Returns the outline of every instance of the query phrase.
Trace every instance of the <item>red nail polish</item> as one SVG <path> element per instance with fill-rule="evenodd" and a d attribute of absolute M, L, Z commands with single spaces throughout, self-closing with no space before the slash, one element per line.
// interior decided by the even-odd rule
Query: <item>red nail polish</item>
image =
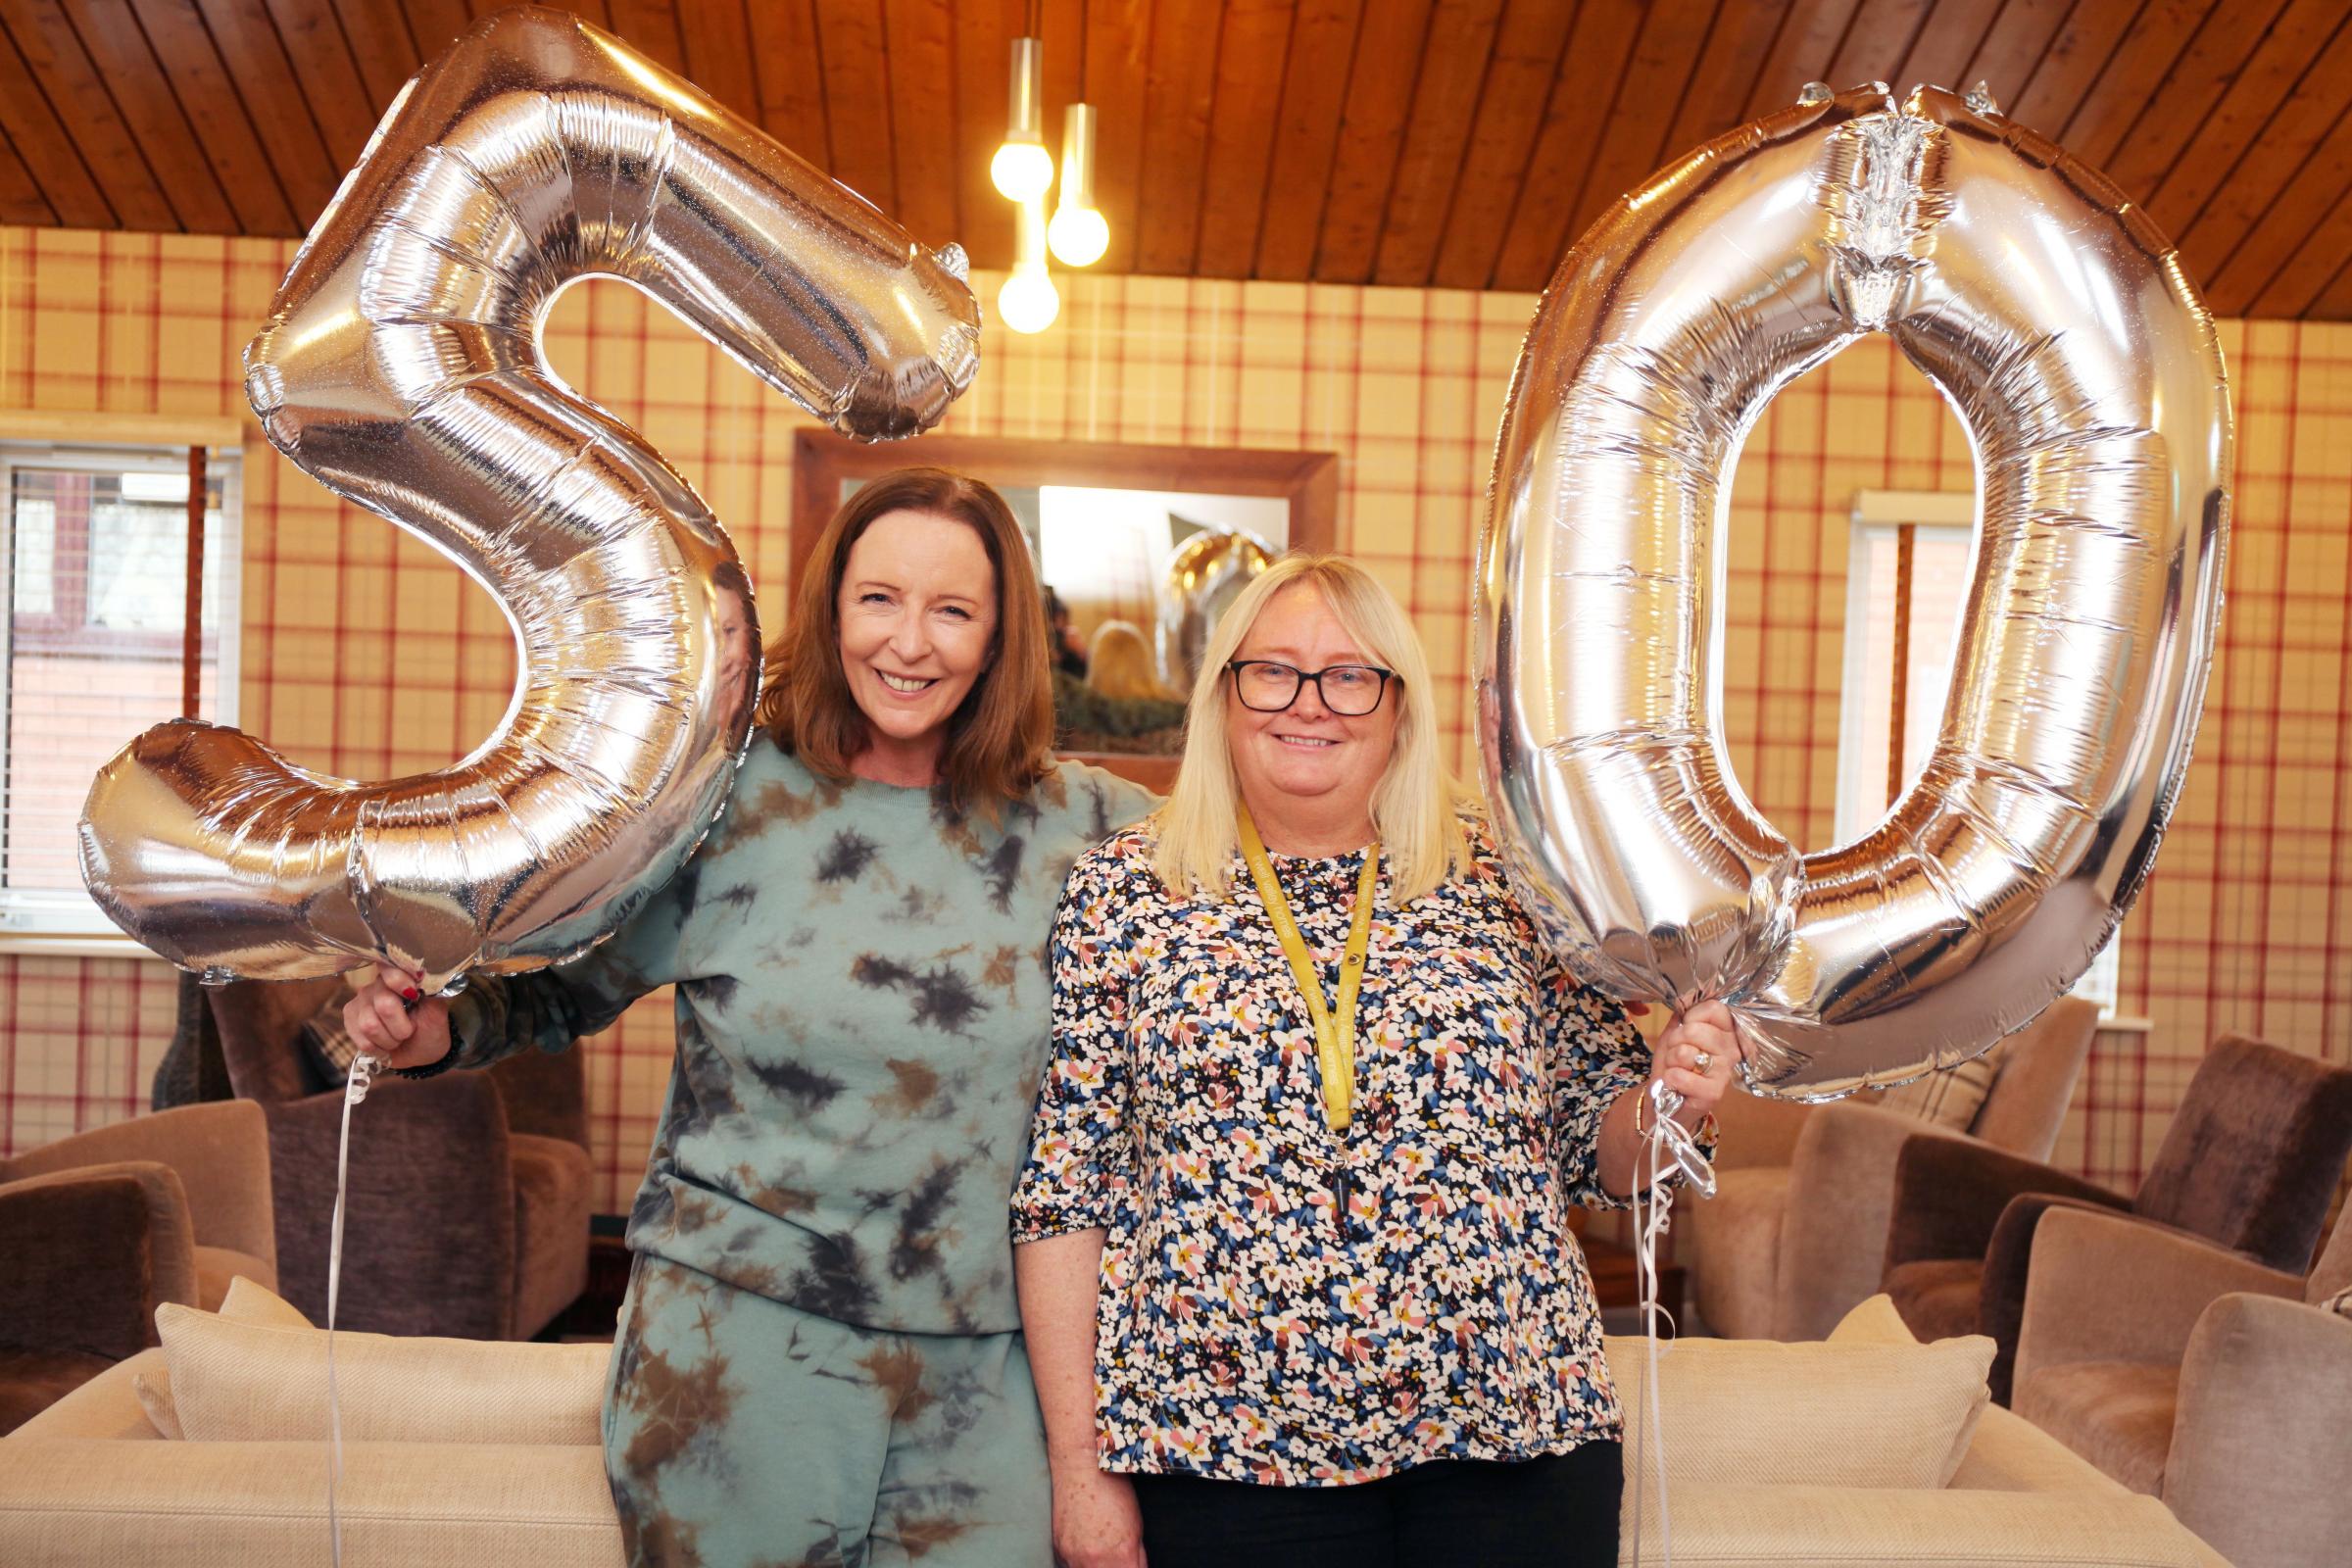
<path fill-rule="evenodd" d="M 404 1000 L 412 1003 L 420 1000 L 420 992 L 415 987 L 404 988 L 401 994 Z"/>

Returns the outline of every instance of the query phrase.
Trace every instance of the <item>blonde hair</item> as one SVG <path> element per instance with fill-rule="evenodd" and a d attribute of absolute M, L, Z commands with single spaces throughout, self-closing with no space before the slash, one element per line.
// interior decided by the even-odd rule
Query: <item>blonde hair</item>
<path fill-rule="evenodd" d="M 1143 699 L 1172 701 L 1177 700 L 1158 681 L 1154 658 L 1145 635 L 1133 622 L 1111 618 L 1098 626 L 1089 645 L 1086 686 L 1095 693 L 1112 700 Z"/>
<path fill-rule="evenodd" d="M 1366 658 L 1396 672 L 1395 690 L 1385 699 L 1400 704 L 1395 745 L 1370 803 L 1374 828 L 1388 858 L 1393 896 L 1399 906 L 1425 895 L 1469 865 L 1469 852 L 1455 817 L 1461 796 L 1442 763 L 1428 665 L 1411 622 L 1390 592 L 1362 566 L 1338 555 L 1292 553 L 1279 558 L 1239 594 L 1211 633 L 1191 697 L 1185 749 L 1174 788 L 1155 819 L 1154 870 L 1173 896 L 1227 897 L 1231 863 L 1239 845 L 1239 787 L 1231 760 L 1223 686 L 1226 667 L 1270 599 L 1297 582 L 1312 586 Z"/>

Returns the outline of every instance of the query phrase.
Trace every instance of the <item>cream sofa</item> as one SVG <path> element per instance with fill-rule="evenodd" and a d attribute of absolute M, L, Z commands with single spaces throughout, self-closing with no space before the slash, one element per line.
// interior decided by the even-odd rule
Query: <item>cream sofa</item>
<path fill-rule="evenodd" d="M 1915 1345 L 1882 1297 L 1859 1311 L 1828 1347 L 1690 1342 L 1660 1377 L 1672 1478 L 1673 1561 L 1698 1568 L 1808 1564 L 2066 1565 L 2070 1568 L 2229 1568 L 2151 1497 L 2134 1495 L 2004 1409 L 1986 1406 L 1981 1380 L 1989 1341 Z M 154 1348 L 110 1369 L 0 1442 L 0 1562 L 61 1568 L 151 1562 L 263 1568 L 326 1561 L 326 1446 L 320 1442 L 179 1442 L 161 1438 L 133 1382 L 163 1377 L 168 1348 Z M 504 1346 L 502 1354 L 544 1357 L 551 1381 L 563 1381 L 569 1443 L 346 1442 L 339 1503 L 349 1568 L 430 1568 L 434 1564 L 566 1568 L 621 1562 L 620 1537 L 605 1484 L 593 1413 L 601 1372 L 572 1346 Z M 1951 1475 L 1936 1489 L 1791 1484 L 1828 1466 L 1886 1469 L 1889 1448 L 1930 1449 L 1929 1468 Z M 1823 1356 L 1846 1358 L 1856 1398 L 1875 1403 L 1879 1437 L 1824 1396 Z M 1612 1342 L 1611 1358 L 1630 1396 L 1646 1370 L 1641 1340 Z M 1934 1389 L 1886 1377 L 1890 1355 L 1926 1358 L 1940 1357 Z M 1783 1351 L 1801 1356 L 1815 1374 L 1800 1380 L 1757 1370 Z M 1642 1562 L 1663 1560 L 1655 1510 L 1644 1520 Z M 418 1395 L 419 1409 L 454 1393 L 478 1429 L 480 1411 L 457 1390 Z M 196 1369 L 182 1361 L 176 1381 L 182 1413 Z M 1908 1412 L 1934 1404 L 1948 1420 L 1909 1422 Z M 1977 1355 L 1955 1380 L 1953 1356 Z M 346 1432 L 356 1419 L 347 1383 Z"/>

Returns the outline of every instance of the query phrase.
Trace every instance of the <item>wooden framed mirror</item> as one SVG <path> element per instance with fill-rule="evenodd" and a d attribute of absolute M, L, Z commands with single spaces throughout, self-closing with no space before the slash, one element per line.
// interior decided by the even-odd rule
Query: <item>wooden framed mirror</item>
<path fill-rule="evenodd" d="M 981 478 L 1004 493 L 1031 539 L 1043 581 L 1067 617 L 1057 631 L 1056 706 L 1069 753 L 1162 790 L 1173 780 L 1186 672 L 1173 649 L 1160 583 L 1169 555 L 1189 539 L 1198 547 L 1210 535 L 1239 534 L 1276 554 L 1287 549 L 1331 550 L 1337 543 L 1338 459 L 1336 454 L 940 435 L 904 443 L 860 444 L 822 430 L 796 431 L 791 544 L 791 592 L 824 525 L 859 483 L 909 464 L 942 466 Z"/>

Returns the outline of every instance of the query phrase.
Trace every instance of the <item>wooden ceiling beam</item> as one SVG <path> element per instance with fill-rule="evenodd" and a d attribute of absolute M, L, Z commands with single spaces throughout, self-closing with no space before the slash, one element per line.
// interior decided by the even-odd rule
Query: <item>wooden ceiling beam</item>
<path fill-rule="evenodd" d="M 339 183 L 344 167 L 332 157 L 263 0 L 195 0 L 205 26 L 294 213 L 297 230 L 305 230 L 325 207 Z"/>
<path fill-rule="evenodd" d="M 1435 14 L 1414 93 L 1411 115 L 1376 233 L 1371 277 L 1378 283 L 1400 286 L 1428 286 L 1446 223 L 1464 190 L 1463 158 L 1482 92 L 1490 77 L 1503 6 L 1500 0 L 1469 0 L 1459 5 L 1441 4 Z M 1493 199 L 1494 187 L 1466 192 L 1473 201 Z"/>
<path fill-rule="evenodd" d="M 955 160 L 954 118 L 956 75 L 951 34 L 953 20 L 951 0 L 886 0 L 884 20 L 893 134 L 895 206 L 886 211 L 923 245 L 936 249 L 956 240 L 958 228 Z"/>
<path fill-rule="evenodd" d="M 2053 40 L 2077 10 L 2104 8 L 2114 11 L 2128 8 L 2106 0 L 2010 0 L 1986 30 L 1974 55 L 1949 85 L 1964 92 L 1979 81 L 1984 82 L 2004 111 L 2020 97 L 2049 50 Z"/>
<path fill-rule="evenodd" d="M 763 108 L 757 72 L 758 61 L 744 0 L 707 0 L 684 7 L 677 16 L 685 76 L 731 111 L 756 124 L 762 122 Z"/>
<path fill-rule="evenodd" d="M 2139 10 L 2138 0 L 2079 0 L 2052 37 L 2042 56 L 2013 92 L 2004 94 L 1998 81 L 1991 83 L 2005 113 L 2018 122 L 2055 140 L 2116 54 Z"/>
<path fill-rule="evenodd" d="M 2239 315 L 2275 289 L 2287 294 L 2306 284 L 2314 295 L 2333 270 L 2322 256 L 2306 256 L 2312 237 L 2323 230 L 2352 185 L 2352 115 L 2342 116 L 2223 263 L 2204 280 L 2210 302 L 2219 315 Z"/>
<path fill-rule="evenodd" d="M 1210 122 L 1215 98 L 1222 7 L 1182 0 L 1159 0 L 1152 18 L 1144 99 L 1142 156 L 1146 174 L 1137 191 L 1135 268 L 1140 271 L 1168 275 L 1190 274 L 1198 248 Z"/>
<path fill-rule="evenodd" d="M 1325 208 L 1329 204 L 1333 170 L 1347 91 L 1365 23 L 1363 0 L 1300 0 L 1293 29 L 1274 130 L 1267 189 L 1257 243 L 1255 276 L 1281 280 L 1304 280 L 1314 274 L 1315 252 Z"/>
<path fill-rule="evenodd" d="M 677 6 L 673 0 L 606 0 L 611 29 L 668 70 L 686 75 L 686 58 Z M 687 5 L 709 4 L 711 0 L 686 0 Z"/>
<path fill-rule="evenodd" d="M 132 0 L 141 27 L 206 160 L 237 218 L 239 229 L 248 234 L 289 236 L 303 231 L 289 199 L 204 24 L 188 6 L 169 0 Z"/>
<path fill-rule="evenodd" d="M 2014 0 L 2009 6 L 1989 6 L 1970 0 L 1939 0 L 1925 18 L 1910 46 L 1888 80 L 1895 93 L 1907 93 L 1912 86 L 1927 83 L 1964 92 L 1974 83 L 1969 69 L 1994 24 L 2013 10 L 2036 8 L 2034 0 Z M 2045 7 L 2049 0 L 2038 0 Z"/>
<path fill-rule="evenodd" d="M 2326 244 L 2321 257 L 2334 257 L 2338 264 L 2332 276 L 2302 314 L 2308 318 L 2340 321 L 2352 320 L 2352 193 L 2347 195 L 2307 244 Z"/>
<path fill-rule="evenodd" d="M 1235 5 L 1228 13 L 1219 41 L 1213 112 L 1210 122 L 1194 270 L 1196 275 L 1243 279 L 1251 273 L 1269 192 L 1274 144 L 1271 128 L 1277 122 L 1298 9 L 1295 0 L 1266 0 L 1262 3 Z"/>
<path fill-rule="evenodd" d="M 888 86 L 887 47 L 880 11 L 870 0 L 815 0 L 818 53 L 822 68 L 832 159 L 828 172 L 888 214 L 896 210 L 895 154 Z"/>
<path fill-rule="evenodd" d="M 2124 186 L 2145 203 L 2151 217 L 2170 234 L 2181 234 L 2248 149 L 2290 100 L 2293 90 L 2344 22 L 2343 0 L 2293 0 L 2235 73 L 2211 108 L 2175 140 L 2180 150 L 2159 181 Z M 2138 178 L 2139 166 L 2127 164 L 2132 178 Z"/>
<path fill-rule="evenodd" d="M 2218 0 L 2148 0 L 2085 95 L 2076 103 L 2063 127 L 2046 124 L 2035 126 L 2085 163 L 2112 174 L 2114 159 L 2134 119 L 2161 91 L 2171 72 L 2211 15 Z M 2264 25 L 2282 0 L 2264 0 L 2267 9 L 2254 26 Z"/>
<path fill-rule="evenodd" d="M 169 231 L 180 227 L 176 213 L 165 197 L 137 143 L 80 42 L 65 10 L 41 0 L 0 0 L 0 25 L 9 35 L 68 139 L 74 144 L 116 219 L 125 227 Z"/>
<path fill-rule="evenodd" d="M 466 0 L 393 0 L 406 19 L 420 64 L 436 58 L 477 19 Z"/>
<path fill-rule="evenodd" d="M 1007 125 L 1010 41 L 1019 23 L 1008 0 L 967 0 L 956 6 L 951 43 L 956 89 L 952 119 L 943 119 L 939 131 L 954 138 L 956 179 L 955 236 L 976 267 L 1003 270 L 1012 260 L 1015 216 L 1011 205 L 994 188 L 989 162 Z M 983 305 L 993 313 L 993 299 Z"/>
<path fill-rule="evenodd" d="M 0 127 L 0 221 L 14 225 L 39 227 L 57 226 L 57 216 L 9 139 L 4 127 Z"/>
<path fill-rule="evenodd" d="M 2347 287 L 2347 258 L 2352 256 L 2352 192 L 2348 192 L 2312 225 L 2297 250 L 2253 293 L 2232 294 L 2234 313 L 2280 317 L 2310 317 L 2337 320 L 2352 319 L 2352 288 Z"/>
<path fill-rule="evenodd" d="M 1792 9 L 1782 0 L 1724 0 L 1662 145 L 1660 163 L 1682 156 L 1752 118 L 1747 109 L 1760 74 Z"/>
<path fill-rule="evenodd" d="M 1713 13 L 1714 0 L 1653 0 L 1633 51 L 1615 107 L 1604 122 L 1591 168 L 1585 177 L 1570 227 L 1571 241 L 1660 168 L 1666 154 L 1662 149 L 1673 112 L 1683 101 Z"/>
<path fill-rule="evenodd" d="M 1457 7 L 1419 0 L 1368 0 L 1349 74 L 1311 274 L 1319 280 L 1359 284 L 1370 280 L 1380 228 L 1411 113 L 1416 84 L 1431 46 L 1433 24 L 1441 13 L 1452 19 Z"/>
<path fill-rule="evenodd" d="M 65 125 L 59 120 L 9 33 L 0 29 L 0 133 L 5 131 L 61 225 L 78 228 L 113 228 L 119 220 Z"/>
<path fill-rule="evenodd" d="M 757 118 L 769 133 L 818 169 L 830 169 L 829 133 L 820 62 L 817 54 L 815 17 L 810 0 L 744 0 L 758 110 Z"/>
<path fill-rule="evenodd" d="M 404 84 L 422 65 L 416 38 L 399 0 L 334 0 L 334 8 L 366 91 L 365 106 L 371 120 L 378 119 Z"/>
<path fill-rule="evenodd" d="M 291 74 L 322 140 L 334 182 L 359 161 L 379 116 L 331 0 L 270 0 L 268 12 L 291 68 Z"/>
<path fill-rule="evenodd" d="M 2342 26 L 2258 131 L 2250 131 L 2227 171 L 2218 168 L 2222 154 L 2201 135 L 2150 206 L 2152 216 L 2161 200 L 2169 211 L 2193 215 L 2178 229 L 2171 229 L 2192 278 L 2215 274 L 2254 230 L 2276 199 L 2318 151 L 2352 107 L 2352 24 Z"/>
<path fill-rule="evenodd" d="M 123 0 L 68 0 L 64 8 L 83 47 L 139 145 L 163 195 L 176 215 L 177 226 L 191 232 L 236 234 L 244 229 L 141 28 Z"/>
<path fill-rule="evenodd" d="M 1583 0 L 1527 169 L 1520 184 L 1494 269 L 1493 287 L 1529 292 L 1544 289 L 1576 234 L 1571 225 L 1594 146 L 1617 101 L 1618 90 L 1643 18 L 1644 0 Z"/>
<path fill-rule="evenodd" d="M 1862 0 L 1832 62 L 1828 82 L 1838 91 L 1871 80 L 1883 81 L 1894 93 L 1904 92 L 1911 83 L 1899 79 L 1904 63 L 1930 20 L 1936 0 Z"/>
<path fill-rule="evenodd" d="M 1512 0 L 1503 10 L 1449 208 L 1445 216 L 1430 278 L 1439 287 L 1480 290 L 1489 286 L 1520 183 L 1544 117 L 1571 29 L 1574 7 L 1549 0 Z"/>
<path fill-rule="evenodd" d="M 1794 102 L 1803 86 L 1815 80 L 1826 80 L 1855 16 L 1858 0 L 1818 0 L 1815 4 L 1794 6 L 1776 34 L 1770 53 L 1760 68 L 1742 119 L 1752 119 Z M 1855 83 L 1836 80 L 1830 84 L 1840 90 Z"/>

